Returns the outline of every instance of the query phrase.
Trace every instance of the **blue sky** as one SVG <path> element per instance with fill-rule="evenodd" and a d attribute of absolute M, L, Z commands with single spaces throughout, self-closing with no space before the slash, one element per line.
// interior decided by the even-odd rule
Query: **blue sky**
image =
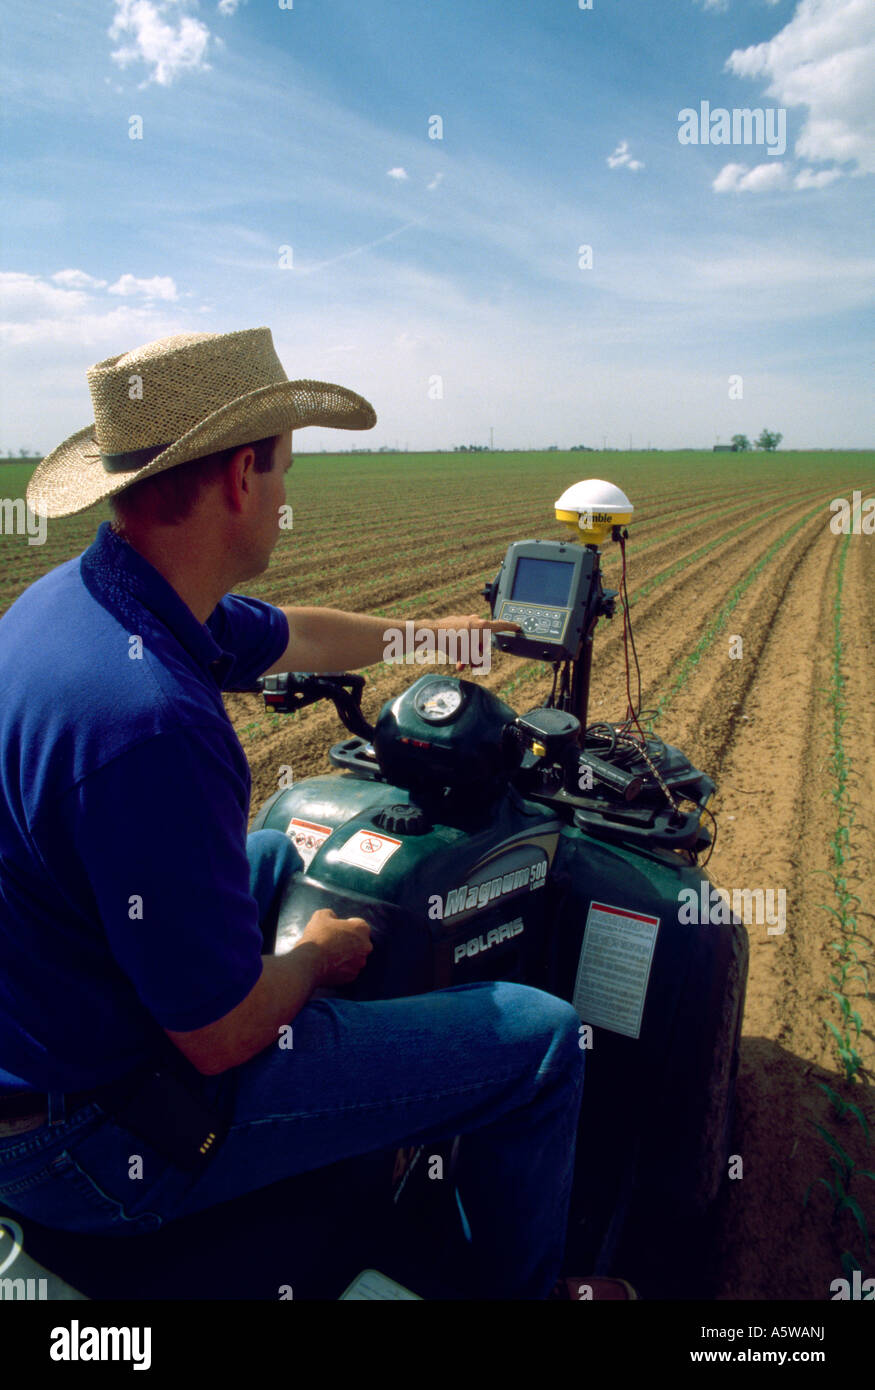
<path fill-rule="evenodd" d="M 871 447 L 875 4 L 862 0 L 593 0 L 590 10 L 566 0 L 299 0 L 282 10 L 278 0 L 94 0 L 6 7 L 0 85 L 6 150 L 0 304 L 0 447 L 48 450 L 91 419 L 85 368 L 163 334 L 269 325 L 289 376 L 343 382 L 372 400 L 380 419 L 368 436 L 309 428 L 295 438 L 295 450 L 383 444 L 424 448 L 495 439 L 495 447 L 612 446 L 705 447 L 738 431 L 782 430 L 785 447 Z M 771 156 L 764 145 L 680 144 L 679 111 L 767 107 L 786 112 L 786 151 Z M 432 116 L 442 120 L 442 139 L 428 138 Z M 591 246 L 592 267 L 580 265 L 579 247 Z"/>

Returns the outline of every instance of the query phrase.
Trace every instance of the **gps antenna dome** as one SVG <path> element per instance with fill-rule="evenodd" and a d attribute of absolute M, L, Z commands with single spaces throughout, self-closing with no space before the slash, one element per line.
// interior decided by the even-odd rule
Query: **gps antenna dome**
<path fill-rule="evenodd" d="M 631 519 L 634 508 L 625 493 L 612 483 L 597 479 L 588 479 L 570 486 L 555 503 L 555 515 L 583 545 L 598 545 L 610 538 L 613 527 L 628 523 Z"/>

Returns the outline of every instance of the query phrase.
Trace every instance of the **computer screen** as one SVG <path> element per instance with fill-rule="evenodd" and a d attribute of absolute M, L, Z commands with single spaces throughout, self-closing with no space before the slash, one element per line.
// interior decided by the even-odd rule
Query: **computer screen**
<path fill-rule="evenodd" d="M 567 607 L 574 566 L 572 562 L 542 559 L 534 557 L 520 556 L 517 560 L 511 598 L 523 602 L 546 604 L 559 607 Z"/>

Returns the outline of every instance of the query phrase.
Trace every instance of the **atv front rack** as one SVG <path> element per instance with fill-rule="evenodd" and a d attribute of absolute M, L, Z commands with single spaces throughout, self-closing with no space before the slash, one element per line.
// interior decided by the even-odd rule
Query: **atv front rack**
<path fill-rule="evenodd" d="M 707 805 L 716 788 L 713 780 L 693 766 L 683 752 L 658 740 L 648 740 L 646 761 L 640 754 L 618 766 L 603 752 L 595 757 L 585 748 L 575 751 L 566 762 L 564 785 L 542 784 L 549 770 L 524 765 L 519 780 L 526 782 L 520 789 L 527 798 L 565 812 L 580 829 L 598 837 L 634 843 L 638 846 L 698 853 L 711 846 L 712 836 L 702 824 Z M 590 791 L 570 791 L 581 772 L 588 772 Z M 647 768 L 658 771 L 661 787 Z M 691 809 L 681 810 L 681 803 L 687 803 Z"/>
<path fill-rule="evenodd" d="M 366 739 L 354 736 L 331 747 L 328 757 L 332 765 L 347 771 L 351 771 L 361 778 L 377 781 L 386 781 L 380 770 L 372 744 Z"/>

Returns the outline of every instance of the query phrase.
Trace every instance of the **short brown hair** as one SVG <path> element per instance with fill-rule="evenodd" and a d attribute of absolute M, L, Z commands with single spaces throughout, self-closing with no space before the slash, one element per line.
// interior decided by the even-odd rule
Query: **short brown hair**
<path fill-rule="evenodd" d="M 133 484 L 108 500 L 116 520 L 123 522 L 128 517 L 149 512 L 158 524 L 175 525 L 187 519 L 205 486 L 219 476 L 232 457 L 242 448 L 252 448 L 255 455 L 254 470 L 259 473 L 269 472 L 272 467 L 274 451 L 280 436 L 276 435 L 246 444 L 239 444 L 171 468 Z"/>

